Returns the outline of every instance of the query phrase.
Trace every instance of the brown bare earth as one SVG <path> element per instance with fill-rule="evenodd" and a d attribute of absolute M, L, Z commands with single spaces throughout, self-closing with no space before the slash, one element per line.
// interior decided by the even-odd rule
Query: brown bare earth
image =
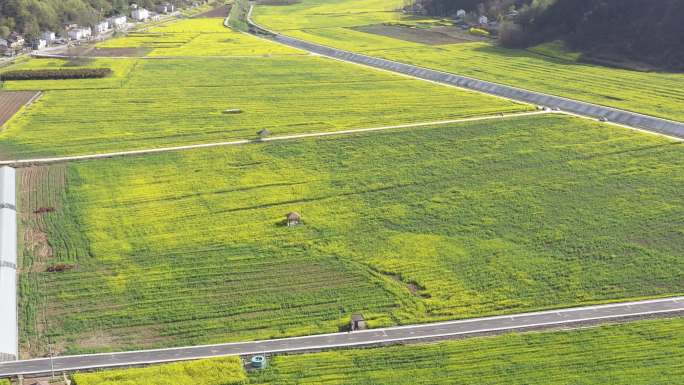
<path fill-rule="evenodd" d="M 217 18 L 221 17 L 222 18 L 227 17 L 230 12 L 232 5 L 224 5 L 219 7 L 218 7 L 206 12 L 201 13 L 194 16 L 192 17 L 195 18 Z"/>
<path fill-rule="evenodd" d="M 73 57 L 87 57 L 91 58 L 104 57 L 144 57 L 153 49 L 144 47 L 122 48 L 98 48 L 90 46 L 81 46 L 79 47 L 72 47 L 60 53 L 63 55 Z"/>
<path fill-rule="evenodd" d="M 405 26 L 377 24 L 351 28 L 357 31 L 374 34 L 417 43 L 429 45 L 441 45 L 465 43 L 484 40 L 484 38 L 471 35 L 467 32 L 462 30 L 458 27 L 448 26 L 440 26 L 427 29 L 421 28 L 413 28 Z"/>
<path fill-rule="evenodd" d="M 286 5 L 291 5 L 295 4 L 300 3 L 300 0 L 257 0 L 257 3 L 261 5 L 277 6 L 281 5 L 285 6 Z"/>
<path fill-rule="evenodd" d="M 11 92 L 0 92 L 0 128 L 25 105 L 37 97 L 41 93 L 38 91 L 15 91 Z"/>

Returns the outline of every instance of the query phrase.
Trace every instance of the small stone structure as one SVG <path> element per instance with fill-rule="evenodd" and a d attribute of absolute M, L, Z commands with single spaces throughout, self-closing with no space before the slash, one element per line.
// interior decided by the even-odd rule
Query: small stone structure
<path fill-rule="evenodd" d="M 271 131 L 270 131 L 267 129 L 262 129 L 257 132 L 257 135 L 262 139 L 267 137 L 271 135 Z"/>
<path fill-rule="evenodd" d="M 354 313 L 356 314 L 352 314 L 350 324 L 350 331 L 364 330 L 367 328 L 367 324 L 362 314 L 358 313 Z"/>

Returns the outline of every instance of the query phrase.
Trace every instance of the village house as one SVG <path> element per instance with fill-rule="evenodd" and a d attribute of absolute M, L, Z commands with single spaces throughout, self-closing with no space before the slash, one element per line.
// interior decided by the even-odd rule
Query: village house
<path fill-rule="evenodd" d="M 25 41 L 23 37 L 19 34 L 15 32 L 12 32 L 8 38 L 7 37 L 8 47 L 11 49 L 17 50 L 23 48 Z"/>
<path fill-rule="evenodd" d="M 107 21 L 104 21 L 97 23 L 94 28 L 96 34 L 100 34 L 105 32 L 109 30 L 110 28 L 110 23 Z"/>
<path fill-rule="evenodd" d="M 75 28 L 68 31 L 68 37 L 72 40 L 82 40 L 90 38 L 92 34 L 92 29 L 88 27 L 89 28 Z"/>
<path fill-rule="evenodd" d="M 44 31 L 41 36 L 41 38 L 47 42 L 47 44 L 50 44 L 56 40 L 56 35 L 54 32 L 50 31 Z"/>
<path fill-rule="evenodd" d="M 174 5 L 167 2 L 168 3 L 159 4 L 157 7 L 157 12 L 162 14 L 166 14 L 171 13 L 175 11 L 175 7 Z"/>
<path fill-rule="evenodd" d="M 40 39 L 36 39 L 32 40 L 31 44 L 31 48 L 34 50 L 40 50 L 45 48 L 49 45 L 48 44 L 47 40 L 38 38 Z"/>
<path fill-rule="evenodd" d="M 148 10 L 144 8 L 136 8 L 132 11 L 131 15 L 132 19 L 136 20 L 137 21 L 142 21 L 146 20 L 150 18 L 150 14 Z"/>
<path fill-rule="evenodd" d="M 118 30 L 126 29 L 127 25 L 127 16 L 123 16 L 119 15 L 121 16 L 115 16 L 111 17 L 107 20 L 111 28 Z"/>
<path fill-rule="evenodd" d="M 8 41 L 4 39 L 0 39 L 0 54 L 5 55 L 11 55 L 11 51 L 9 48 L 9 43 Z"/>

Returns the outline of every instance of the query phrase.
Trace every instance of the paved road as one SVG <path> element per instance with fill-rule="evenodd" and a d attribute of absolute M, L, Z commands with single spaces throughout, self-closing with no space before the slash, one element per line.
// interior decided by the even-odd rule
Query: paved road
<path fill-rule="evenodd" d="M 53 361 L 55 371 L 66 371 L 92 368 L 111 367 L 195 359 L 231 355 L 248 355 L 260 353 L 292 352 L 333 348 L 381 344 L 426 339 L 467 337 L 487 333 L 557 327 L 567 327 L 653 315 L 674 315 L 684 313 L 684 296 L 663 299 L 572 308 L 530 313 L 427 324 L 376 329 L 347 333 L 339 333 L 249 342 L 116 353 L 56 357 Z M 21 374 L 48 373 L 51 369 L 50 359 L 39 359 L 0 363 L 0 377 Z"/>
<path fill-rule="evenodd" d="M 494 95 L 522 102 L 554 108 L 574 114 L 597 119 L 606 118 L 611 122 L 638 129 L 679 138 L 684 138 L 684 123 L 658 118 L 637 113 L 546 94 L 440 71 L 360 54 L 334 48 L 282 35 L 264 28 L 254 23 L 251 19 L 251 9 L 248 20 L 253 32 L 280 43 L 317 54 L 345 61 L 373 67 L 407 75 L 425 80 L 446 84 Z"/>

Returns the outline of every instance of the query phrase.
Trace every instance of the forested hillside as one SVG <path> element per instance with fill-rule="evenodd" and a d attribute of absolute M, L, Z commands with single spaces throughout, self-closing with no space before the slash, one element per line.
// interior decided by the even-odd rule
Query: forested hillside
<path fill-rule="evenodd" d="M 564 41 L 571 49 L 583 52 L 588 57 L 613 61 L 632 61 L 646 63 L 658 67 L 684 71 L 684 1 L 679 0 L 457 0 L 415 0 L 427 13 L 440 16 L 453 15 L 459 9 L 486 14 L 492 19 L 505 19 L 501 30 L 502 44 L 510 46 L 528 46 L 559 39 Z"/>
<path fill-rule="evenodd" d="M 36 36 L 43 30 L 61 31 L 65 23 L 72 23 L 83 25 L 93 24 L 101 18 L 115 14 L 128 14 L 129 0 L 0 0 L 0 39 L 15 31 L 31 37 Z M 157 4 L 167 2 L 179 5 L 192 2 L 188 0 L 138 0 L 129 2 L 151 9 Z"/>

